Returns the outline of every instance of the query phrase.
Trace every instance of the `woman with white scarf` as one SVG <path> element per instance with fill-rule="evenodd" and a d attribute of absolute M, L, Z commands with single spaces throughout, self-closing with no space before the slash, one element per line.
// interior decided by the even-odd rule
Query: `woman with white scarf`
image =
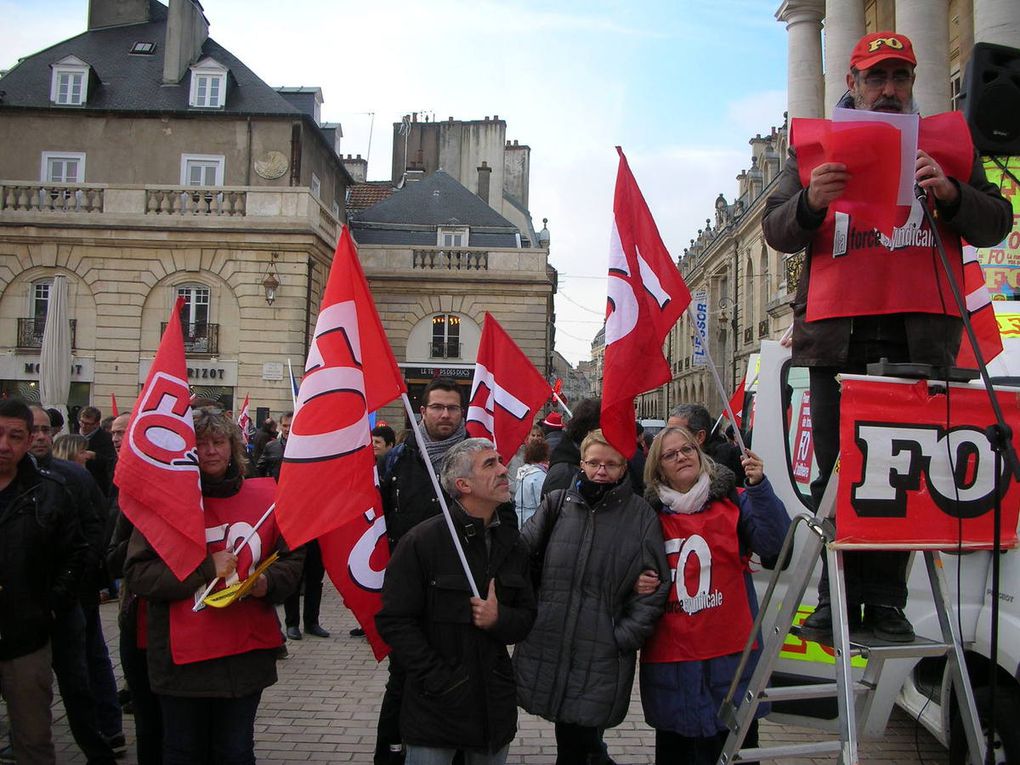
<path fill-rule="evenodd" d="M 646 498 L 659 515 L 670 569 L 675 573 L 663 617 L 641 651 L 640 688 L 646 722 L 656 730 L 656 763 L 715 764 L 726 740 L 727 730 L 716 714 L 731 682 L 758 608 L 749 565 L 752 552 L 764 559 L 777 557 L 791 520 L 764 475 L 762 460 L 750 450 L 742 458 L 747 488 L 737 495 L 733 471 L 717 464 L 701 451 L 696 436 L 685 428 L 669 427 L 659 433 L 650 447 L 645 470 Z M 757 652 L 744 671 L 737 699 L 743 694 L 757 659 Z M 744 742 L 747 747 L 757 746 L 757 719 Z M 638 589 L 656 586 L 657 578 L 642 576 Z M 768 712 L 765 704 L 758 709 L 758 717 Z"/>

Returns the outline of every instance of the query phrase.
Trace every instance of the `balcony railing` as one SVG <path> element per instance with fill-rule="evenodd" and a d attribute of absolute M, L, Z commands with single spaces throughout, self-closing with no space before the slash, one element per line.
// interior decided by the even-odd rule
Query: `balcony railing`
<path fill-rule="evenodd" d="M 104 188 L 96 185 L 74 184 L 4 184 L 0 188 L 0 210 L 28 211 L 77 212 L 89 213 L 102 212 L 104 203 Z"/>
<path fill-rule="evenodd" d="M 17 348 L 22 349 L 28 349 L 41 348 L 42 344 L 46 320 L 44 316 L 40 318 L 18 318 Z M 71 342 L 72 349 L 76 349 L 76 320 L 70 318 Z"/>
<path fill-rule="evenodd" d="M 450 270 L 483 271 L 488 270 L 488 252 L 477 250 L 458 250 L 434 248 L 435 249 L 417 249 L 412 252 L 412 269 L 435 270 Z"/>
<path fill-rule="evenodd" d="M 185 353 L 193 355 L 214 355 L 218 353 L 218 333 L 219 325 L 210 323 L 182 323 L 182 328 L 184 339 Z M 166 331 L 167 323 L 163 322 L 161 326 L 161 336 Z"/>
<path fill-rule="evenodd" d="M 446 341 L 433 341 L 431 344 L 431 358 L 460 358 L 460 347 L 459 340 L 448 340 Z"/>
<path fill-rule="evenodd" d="M 145 214 L 164 215 L 235 216 L 246 216 L 247 191 L 242 190 L 223 190 L 217 187 L 204 188 L 186 187 L 172 187 L 168 188 L 146 188 Z"/>
<path fill-rule="evenodd" d="M 745 345 L 751 343 L 753 339 L 753 331 L 752 327 L 748 327 L 744 329 L 743 337 L 743 341 Z"/>

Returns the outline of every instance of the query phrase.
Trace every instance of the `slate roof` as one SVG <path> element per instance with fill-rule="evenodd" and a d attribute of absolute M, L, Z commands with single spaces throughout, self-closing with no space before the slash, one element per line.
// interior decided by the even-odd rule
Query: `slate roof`
<path fill-rule="evenodd" d="M 407 184 L 388 198 L 356 214 L 352 219 L 361 222 L 380 224 L 408 224 L 432 226 L 454 225 L 495 229 L 516 234 L 517 230 L 515 226 L 447 173 L 440 169 L 422 180 Z"/>
<path fill-rule="evenodd" d="M 277 115 L 294 117 L 301 113 L 232 54 L 210 38 L 205 41 L 200 58 L 211 57 L 229 70 L 226 103 L 223 109 L 196 109 L 188 106 L 190 83 L 189 72 L 175 85 L 163 85 L 162 81 L 168 8 L 155 0 L 150 0 L 150 22 L 87 31 L 23 59 L 0 80 L 0 91 L 4 91 L 0 108 L 37 108 L 88 111 L 146 112 L 195 114 L 205 112 L 239 115 Z M 91 66 L 92 73 L 86 105 L 80 107 L 53 106 L 50 102 L 51 64 L 73 54 Z M 129 54 L 132 44 L 138 41 L 155 42 L 156 48 L 152 55 Z"/>

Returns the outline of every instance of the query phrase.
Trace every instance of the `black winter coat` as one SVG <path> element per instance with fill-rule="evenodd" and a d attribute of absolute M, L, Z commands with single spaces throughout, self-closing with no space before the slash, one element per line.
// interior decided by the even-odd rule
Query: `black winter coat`
<path fill-rule="evenodd" d="M 515 738 L 517 719 L 515 688 L 507 645 L 521 641 L 529 632 L 537 611 L 528 575 L 528 555 L 516 529 L 505 523 L 491 526 L 491 551 L 486 551 L 484 523 L 452 503 L 450 511 L 478 590 L 484 598 L 493 579 L 500 610 L 496 626 L 486 631 L 472 624 L 471 593 L 444 517 L 438 516 L 422 522 L 406 534 L 388 564 L 383 591 L 383 605 L 375 620 L 381 636 L 392 647 L 392 659 L 407 671 L 399 726 L 405 742 L 416 745 L 496 752 Z"/>
<path fill-rule="evenodd" d="M 13 498 L 0 513 L 0 660 L 8 660 L 26 655 L 41 648 L 50 639 L 53 611 L 66 609 L 75 603 L 76 589 L 89 551 L 63 480 L 58 476 L 38 470 L 27 454 L 19 463 L 17 475 L 9 486 Z"/>

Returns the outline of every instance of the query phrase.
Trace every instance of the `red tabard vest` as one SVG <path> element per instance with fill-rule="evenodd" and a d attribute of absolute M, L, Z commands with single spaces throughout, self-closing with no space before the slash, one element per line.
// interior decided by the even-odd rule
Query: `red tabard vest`
<path fill-rule="evenodd" d="M 706 510 L 693 514 L 659 513 L 666 547 L 666 555 L 674 575 L 674 585 L 670 588 L 663 616 L 641 650 L 641 662 L 658 663 L 709 659 L 742 651 L 753 623 L 744 580 L 745 562 L 740 554 L 737 527 L 739 509 L 730 500 L 713 501 Z"/>
<path fill-rule="evenodd" d="M 892 241 L 881 242 L 879 231 L 862 214 L 861 207 L 843 199 L 840 213 L 830 207 L 812 242 L 807 320 L 814 321 L 828 318 L 910 312 L 959 315 L 951 290 L 935 248 L 934 238 L 919 206 L 899 206 Z M 960 112 L 951 112 L 920 119 L 919 147 L 935 159 L 947 175 L 964 184 L 969 181 L 974 156 L 971 135 Z M 958 234 L 936 218 L 939 233 L 959 284 L 963 284 L 961 243 Z"/>
<path fill-rule="evenodd" d="M 283 641 L 275 608 L 263 599 L 249 597 L 223 608 L 206 607 L 196 613 L 192 609 L 196 600 L 204 591 L 204 586 L 195 591 L 195 599 L 174 602 L 170 607 L 170 640 L 172 660 L 176 664 L 184 664 L 238 654 L 258 649 L 278 648 Z M 204 498 L 207 550 L 211 554 L 243 541 L 274 500 L 276 485 L 272 478 L 245 479 L 238 494 L 228 498 Z M 225 581 L 218 582 L 214 592 L 245 578 L 275 549 L 279 535 L 274 515 L 269 515 L 249 544 L 237 551 L 238 561 L 237 572 Z"/>

